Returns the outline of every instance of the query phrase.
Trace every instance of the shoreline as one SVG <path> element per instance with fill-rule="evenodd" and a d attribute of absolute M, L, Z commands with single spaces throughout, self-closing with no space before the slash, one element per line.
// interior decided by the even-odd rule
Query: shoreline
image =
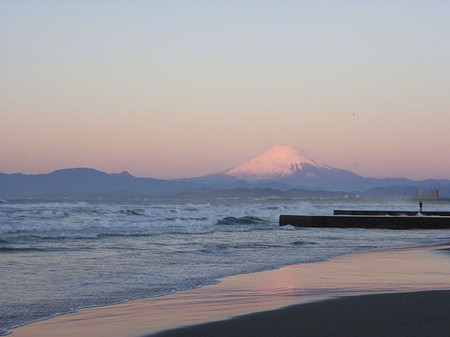
<path fill-rule="evenodd" d="M 337 257 L 327 261 L 283 267 L 279 269 L 228 277 L 220 280 L 220 283 L 195 289 L 183 291 L 159 297 L 138 300 L 110 306 L 84 309 L 72 314 L 67 314 L 12 329 L 12 336 L 77 336 L 81 335 L 130 337 L 147 336 L 178 328 L 212 322 L 225 322 L 233 317 L 232 321 L 246 315 L 284 309 L 293 305 L 310 302 L 319 303 L 329 303 L 324 299 L 337 298 L 350 298 L 356 295 L 388 293 L 404 293 L 446 289 L 450 289 L 450 265 L 447 257 L 450 244 L 421 247 L 385 249 L 364 252 Z M 444 250 L 442 255 L 435 250 Z"/>

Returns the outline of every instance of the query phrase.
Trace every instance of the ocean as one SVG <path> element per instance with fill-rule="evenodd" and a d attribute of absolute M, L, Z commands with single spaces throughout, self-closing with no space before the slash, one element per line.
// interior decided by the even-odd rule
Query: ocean
<path fill-rule="evenodd" d="M 278 227 L 279 214 L 331 215 L 334 209 L 365 209 L 418 210 L 416 201 L 400 201 L 385 203 L 339 201 L 260 200 L 250 201 L 228 200 L 223 201 L 190 203 L 170 201 L 152 202 L 1 202 L 0 210 L 0 334 L 7 334 L 9 329 L 35 321 L 90 307 L 121 303 L 135 299 L 158 296 L 215 283 L 227 276 L 279 268 L 286 265 L 324 261 L 340 255 L 381 248 L 405 247 L 446 243 L 450 242 L 450 231 L 442 230 L 315 229 L 300 229 L 289 226 Z M 424 203 L 424 210 L 450 211 L 450 203 Z"/>

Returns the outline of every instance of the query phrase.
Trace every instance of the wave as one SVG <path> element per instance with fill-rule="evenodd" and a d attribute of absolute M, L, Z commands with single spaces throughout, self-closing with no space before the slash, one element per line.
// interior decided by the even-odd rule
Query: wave
<path fill-rule="evenodd" d="M 231 246 L 223 245 L 213 245 L 199 250 L 198 253 L 203 254 L 209 254 L 217 256 L 227 255 L 232 253 L 236 251 L 236 248 Z"/>
<path fill-rule="evenodd" d="M 91 228 L 84 230 L 64 231 L 45 231 L 15 232 L 8 236 L 9 241 L 0 239 L 0 243 L 5 243 L 5 244 L 30 242 L 68 240 L 93 240 L 114 237 L 149 237 L 170 234 L 174 235 L 205 234 L 209 234 L 214 232 L 213 226 L 167 226 L 165 227 L 154 227 L 146 229 L 138 228 L 124 228 L 122 227 L 109 230 L 105 230 L 101 228 Z"/>
<path fill-rule="evenodd" d="M 19 236 L 19 239 L 25 239 L 30 238 L 28 239 L 47 240 L 54 240 L 75 239 L 73 240 L 82 239 L 95 239 L 99 238 L 100 234 L 98 233 L 92 233 L 81 231 L 79 232 L 75 232 L 71 233 L 67 232 L 51 233 L 46 233 L 29 235 L 29 236 L 25 235 Z"/>
<path fill-rule="evenodd" d="M 103 221 L 99 221 L 92 223 L 87 222 L 45 223 L 25 223 L 7 224 L 0 227 L 0 243 L 17 243 L 34 242 L 44 240 L 58 240 L 73 239 L 71 240 L 99 239 L 109 237 L 147 237 L 171 234 L 169 235 L 209 234 L 215 232 L 244 232 L 258 230 L 270 230 L 279 229 L 274 224 L 266 220 L 255 217 L 226 217 L 216 222 L 216 224 L 207 217 L 193 218 L 183 218 L 166 219 L 140 222 L 133 222 L 121 221 L 117 222 Z"/>
<path fill-rule="evenodd" d="M 206 217 L 167 217 L 163 219 L 166 221 L 205 221 L 209 219 Z"/>
<path fill-rule="evenodd" d="M 10 253 L 31 252 L 49 252 L 62 251 L 73 250 L 75 249 L 61 248 L 47 248 L 27 247 L 0 247 L 0 254 L 5 253 Z"/>
<path fill-rule="evenodd" d="M 228 216 L 216 222 L 215 230 L 219 232 L 246 232 L 258 230 L 270 230 L 277 229 L 279 226 L 275 226 L 273 222 L 258 217 L 252 216 L 248 216 L 238 217 Z"/>
<path fill-rule="evenodd" d="M 124 214 L 129 215 L 136 215 L 140 216 L 145 215 L 145 210 L 141 209 L 129 209 L 125 210 L 121 210 L 118 212 Z"/>
<path fill-rule="evenodd" d="M 236 217 L 229 216 L 217 221 L 217 225 L 231 226 L 238 225 L 258 225 L 271 223 L 269 221 L 256 217 L 252 216 Z"/>
<path fill-rule="evenodd" d="M 48 234 L 52 236 L 62 232 L 69 231 L 84 231 L 88 230 L 94 226 L 87 223 L 63 222 L 64 223 L 46 222 L 18 222 L 16 223 L 6 223 L 0 226 L 0 234 L 25 233 L 30 233 L 30 235 L 35 235 L 38 233 Z"/>
<path fill-rule="evenodd" d="M 295 241 L 291 243 L 291 245 L 296 246 L 312 245 L 316 245 L 318 243 L 309 241 L 304 241 L 298 240 L 300 241 Z"/>
<path fill-rule="evenodd" d="M 4 214 L 8 215 L 8 217 L 21 219 L 28 218 L 49 219 L 56 218 L 64 218 L 68 216 L 67 212 L 60 210 L 56 210 L 46 209 L 44 210 L 17 210 L 3 211 Z"/>
<path fill-rule="evenodd" d="M 40 252 L 44 250 L 45 249 L 35 248 L 23 248 L 5 247 L 0 247 L 0 253 L 7 253 L 26 252 L 36 252 L 36 251 Z"/>
<path fill-rule="evenodd" d="M 193 212 L 198 212 L 201 210 L 195 207 L 187 207 L 183 209 L 186 211 Z"/>

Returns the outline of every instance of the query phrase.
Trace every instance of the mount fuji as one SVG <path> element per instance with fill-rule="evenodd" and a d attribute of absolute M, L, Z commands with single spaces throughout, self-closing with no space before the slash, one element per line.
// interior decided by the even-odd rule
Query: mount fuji
<path fill-rule="evenodd" d="M 245 182 L 252 185 L 258 185 L 273 186 L 275 184 L 289 188 L 296 187 L 311 189 L 344 190 L 360 190 L 367 187 L 366 179 L 350 171 L 335 168 L 316 161 L 305 152 L 289 145 L 280 144 L 274 146 L 255 158 L 236 167 L 228 169 L 222 172 L 199 178 L 207 183 L 218 182 L 229 183 L 235 181 Z"/>
<path fill-rule="evenodd" d="M 224 171 L 225 175 L 233 176 L 240 179 L 249 181 L 266 180 L 277 180 L 297 175 L 300 173 L 308 171 L 307 176 L 312 176 L 316 175 L 312 171 L 329 171 L 334 169 L 312 159 L 307 153 L 291 146 L 282 145 L 276 145 L 255 158 L 237 167 Z"/>

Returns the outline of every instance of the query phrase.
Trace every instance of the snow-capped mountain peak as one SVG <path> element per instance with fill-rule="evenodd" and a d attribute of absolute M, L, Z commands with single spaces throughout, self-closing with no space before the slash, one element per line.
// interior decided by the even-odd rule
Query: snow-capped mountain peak
<path fill-rule="evenodd" d="M 305 152 L 289 145 L 280 144 L 274 146 L 257 157 L 243 164 L 223 172 L 227 175 L 236 177 L 240 179 L 251 180 L 277 179 L 293 175 L 297 172 L 303 170 L 305 166 L 313 167 L 317 169 L 322 169 L 329 170 L 331 168 L 313 159 Z"/>

